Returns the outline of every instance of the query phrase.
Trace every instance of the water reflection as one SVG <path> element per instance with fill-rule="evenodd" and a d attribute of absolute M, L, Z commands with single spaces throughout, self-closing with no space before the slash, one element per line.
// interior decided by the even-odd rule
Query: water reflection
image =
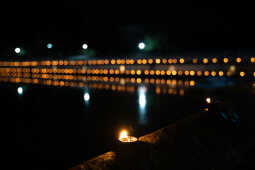
<path fill-rule="evenodd" d="M 84 100 L 86 105 L 88 105 L 90 100 L 90 96 L 88 92 L 85 92 L 84 95 Z"/>
<path fill-rule="evenodd" d="M 17 91 L 19 95 L 22 95 L 23 93 L 23 88 L 22 87 L 18 87 Z"/>
<path fill-rule="evenodd" d="M 146 107 L 147 102 L 146 97 L 146 93 L 147 89 L 144 87 L 139 87 L 138 91 L 138 95 L 139 111 L 139 123 L 143 125 L 147 123 L 147 117 L 146 112 L 147 114 Z"/>

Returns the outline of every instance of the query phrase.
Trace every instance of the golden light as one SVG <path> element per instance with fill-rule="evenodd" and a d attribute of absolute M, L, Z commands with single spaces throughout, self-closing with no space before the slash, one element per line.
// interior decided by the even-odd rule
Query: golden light
<path fill-rule="evenodd" d="M 137 138 L 132 136 L 129 136 L 127 130 L 123 130 L 120 132 L 119 141 L 126 143 L 130 143 L 138 141 L 137 140 Z"/>
<path fill-rule="evenodd" d="M 236 62 L 239 63 L 243 60 L 239 57 L 237 59 L 236 57 Z"/>
<path fill-rule="evenodd" d="M 212 103 L 212 101 L 210 97 L 208 97 L 207 96 L 206 101 L 208 104 Z"/>
<path fill-rule="evenodd" d="M 223 61 L 224 63 L 228 63 L 229 61 L 229 59 L 228 58 L 224 58 Z"/>
<path fill-rule="evenodd" d="M 191 76 L 194 76 L 195 75 L 195 71 L 191 70 L 190 73 Z"/>
<path fill-rule="evenodd" d="M 205 76 L 209 76 L 210 74 L 210 72 L 209 71 L 205 71 L 204 74 Z"/>
<path fill-rule="evenodd" d="M 208 63 L 208 59 L 206 58 L 204 58 L 203 61 L 204 64 L 207 64 Z"/>
<path fill-rule="evenodd" d="M 197 71 L 197 76 L 202 76 L 202 72 L 201 71 Z"/>
<path fill-rule="evenodd" d="M 218 59 L 217 58 L 213 58 L 212 61 L 213 63 L 217 63 L 218 61 Z"/>
<path fill-rule="evenodd" d="M 250 59 L 253 64 L 255 61 L 255 57 L 251 57 L 251 59 Z"/>
<path fill-rule="evenodd" d="M 187 77 L 189 75 L 189 71 L 186 70 L 184 73 Z"/>
<path fill-rule="evenodd" d="M 150 64 L 154 63 L 153 62 L 153 59 L 149 59 L 148 62 Z"/>
<path fill-rule="evenodd" d="M 167 63 L 167 59 L 164 58 L 162 61 L 164 65 L 165 64 Z"/>
<path fill-rule="evenodd" d="M 184 59 L 182 58 L 178 61 L 182 64 L 184 63 Z"/>
<path fill-rule="evenodd" d="M 255 71 L 253 74 L 254 78 L 255 76 Z"/>
<path fill-rule="evenodd" d="M 159 59 L 154 60 L 156 61 L 156 64 L 160 64 L 161 60 Z"/>
<path fill-rule="evenodd" d="M 224 72 L 223 71 L 219 71 L 219 75 L 221 78 L 224 74 Z"/>
<path fill-rule="evenodd" d="M 120 72 L 124 72 L 125 71 L 125 67 L 126 66 L 122 65 L 120 67 Z"/>
<path fill-rule="evenodd" d="M 240 76 L 243 77 L 245 76 L 245 72 L 241 71 L 243 72 L 240 72 Z"/>
<path fill-rule="evenodd" d="M 190 85 L 191 87 L 195 86 L 195 81 L 193 80 L 190 81 Z"/>
<path fill-rule="evenodd" d="M 217 73 L 214 71 L 212 71 L 211 74 L 214 78 L 215 77 Z"/>
<path fill-rule="evenodd" d="M 174 77 L 177 73 L 177 71 L 173 70 L 172 73 L 172 74 Z"/>

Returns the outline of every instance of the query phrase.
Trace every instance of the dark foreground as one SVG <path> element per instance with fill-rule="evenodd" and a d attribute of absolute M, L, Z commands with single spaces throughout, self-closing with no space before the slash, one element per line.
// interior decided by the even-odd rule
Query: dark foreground
<path fill-rule="evenodd" d="M 194 115 L 177 122 L 148 135 L 139 138 L 139 143 L 126 145 L 118 144 L 114 150 L 104 154 L 81 164 L 70 170 L 82 170 L 91 169 L 95 170 L 104 169 L 110 170 L 125 169 L 139 170 L 156 169 L 190 169 L 213 170 L 222 169 L 226 170 L 237 169 L 254 169 L 255 167 L 252 162 L 255 160 L 253 157 L 253 152 L 255 148 L 255 136 L 252 135 L 252 127 L 242 126 L 236 121 L 233 119 L 228 119 L 220 114 L 225 104 L 214 104 L 209 106 L 209 111 Z"/>

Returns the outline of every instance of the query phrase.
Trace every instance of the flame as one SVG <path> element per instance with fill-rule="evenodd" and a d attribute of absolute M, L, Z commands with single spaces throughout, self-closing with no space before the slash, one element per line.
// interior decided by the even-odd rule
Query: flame
<path fill-rule="evenodd" d="M 119 138 L 119 139 L 128 138 L 128 132 L 126 130 L 122 130 L 124 131 L 121 131 Z"/>

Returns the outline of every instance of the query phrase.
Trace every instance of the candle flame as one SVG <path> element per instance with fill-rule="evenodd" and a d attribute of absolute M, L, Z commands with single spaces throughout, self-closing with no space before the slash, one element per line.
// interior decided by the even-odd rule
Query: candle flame
<path fill-rule="evenodd" d="M 119 138 L 119 139 L 128 138 L 128 132 L 126 130 L 122 130 L 124 131 L 121 131 Z"/>

